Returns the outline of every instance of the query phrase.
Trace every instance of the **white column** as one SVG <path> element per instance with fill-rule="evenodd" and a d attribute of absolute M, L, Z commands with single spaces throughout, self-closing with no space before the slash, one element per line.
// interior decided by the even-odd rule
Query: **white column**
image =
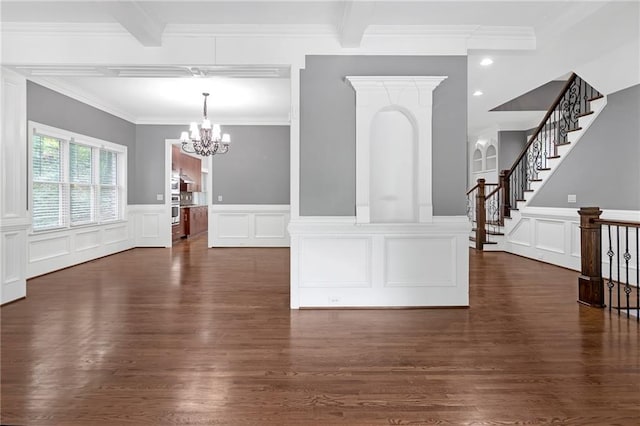
<path fill-rule="evenodd" d="M 0 248 L 1 252 L 0 273 L 0 300 L 3 304 L 26 296 L 26 272 L 27 232 L 30 222 L 27 212 L 27 149 L 26 120 L 26 78 L 2 67 L 0 92 L 1 110 L 0 169 L 1 194 L 0 199 Z"/>

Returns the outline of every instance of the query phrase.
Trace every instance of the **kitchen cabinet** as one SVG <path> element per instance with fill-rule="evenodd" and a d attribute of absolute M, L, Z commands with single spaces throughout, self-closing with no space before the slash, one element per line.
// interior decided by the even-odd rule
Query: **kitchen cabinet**
<path fill-rule="evenodd" d="M 180 174 L 184 176 L 185 175 L 192 179 L 194 183 L 187 184 L 183 184 L 180 191 L 193 192 L 197 192 L 201 191 L 201 160 L 197 158 L 187 155 L 183 153 L 180 153 Z"/>
<path fill-rule="evenodd" d="M 171 156 L 172 172 L 174 174 L 179 174 L 180 170 L 180 160 L 182 155 L 180 145 L 172 145 L 172 158 Z"/>
<path fill-rule="evenodd" d="M 202 233 L 208 230 L 208 206 L 191 206 L 189 207 L 183 207 L 182 210 L 181 223 L 185 223 L 185 235 L 188 237 Z"/>

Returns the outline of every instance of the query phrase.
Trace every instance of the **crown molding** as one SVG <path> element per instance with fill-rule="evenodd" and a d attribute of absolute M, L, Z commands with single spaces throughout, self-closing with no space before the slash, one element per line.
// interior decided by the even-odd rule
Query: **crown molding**
<path fill-rule="evenodd" d="M 53 23 L 31 22 L 3 22 L 1 28 L 2 33 L 21 35 L 76 35 L 80 34 L 83 36 L 122 36 L 131 37 L 130 33 L 117 23 Z"/>
<path fill-rule="evenodd" d="M 338 33 L 337 28 L 333 25 L 317 24 L 313 25 L 299 24 L 277 24 L 273 25 L 255 24 L 197 24 L 193 25 L 181 24 L 167 24 L 163 35 L 168 37 L 175 36 L 179 37 L 190 36 L 207 36 L 211 37 L 220 36 L 244 36 L 277 37 L 281 36 L 290 37 L 336 37 Z"/>
<path fill-rule="evenodd" d="M 438 25 L 369 25 L 364 34 L 364 38 L 369 37 L 375 38 L 382 37 L 406 37 L 464 39 L 468 40 L 470 49 L 490 48 L 496 43 L 523 49 L 534 49 L 537 41 L 534 28 L 523 26 Z M 291 24 L 263 25 L 251 24 L 168 24 L 164 30 L 162 38 L 183 37 L 272 37 L 305 38 L 311 37 L 336 39 L 340 34 L 336 25 L 321 24 L 315 25 Z M 119 23 L 51 23 L 7 22 L 2 24 L 2 33 L 20 35 L 71 35 L 132 37 Z"/>

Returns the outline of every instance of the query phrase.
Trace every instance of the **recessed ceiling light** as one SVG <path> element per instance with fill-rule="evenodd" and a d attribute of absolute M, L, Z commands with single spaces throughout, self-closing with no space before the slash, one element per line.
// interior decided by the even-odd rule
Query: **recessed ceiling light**
<path fill-rule="evenodd" d="M 476 90 L 473 94 L 473 96 L 479 96 L 483 95 L 483 92 L 479 90 Z"/>
<path fill-rule="evenodd" d="M 492 59 L 487 57 L 488 58 L 483 58 L 480 63 L 481 66 L 488 66 L 492 64 L 493 62 L 493 60 Z"/>

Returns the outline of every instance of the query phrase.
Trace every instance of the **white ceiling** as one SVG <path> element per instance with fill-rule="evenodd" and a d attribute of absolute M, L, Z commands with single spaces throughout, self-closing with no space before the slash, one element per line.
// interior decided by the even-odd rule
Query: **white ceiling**
<path fill-rule="evenodd" d="M 637 33 L 637 28 L 619 29 L 633 20 L 620 23 L 613 32 L 601 32 L 599 40 L 587 40 L 581 48 L 567 47 L 568 52 L 562 52 L 562 40 L 582 36 L 585 29 L 583 24 L 605 10 L 603 23 L 619 22 L 629 9 L 614 10 L 611 4 L 626 2 L 602 1 L 400 1 L 367 2 L 353 1 L 105 1 L 29 1 L 3 0 L 0 5 L 1 21 L 5 27 L 28 29 L 63 24 L 84 24 L 101 28 L 124 28 L 151 52 L 163 43 L 163 35 L 180 31 L 211 30 L 232 25 L 244 26 L 246 32 L 257 31 L 263 33 L 269 29 L 284 25 L 302 31 L 316 31 L 342 40 L 342 45 L 357 44 L 369 35 L 398 31 L 400 26 L 410 30 L 448 26 L 470 26 L 489 30 L 511 28 L 535 34 L 535 51 L 516 51 L 501 49 L 468 51 L 469 132 L 476 134 L 489 127 L 508 128 L 534 127 L 542 112 L 487 112 L 492 108 L 573 70 L 571 61 L 588 49 L 604 54 L 612 45 Z M 118 76 L 118 71 L 89 69 L 84 75 L 64 75 L 65 71 L 45 70 L 36 78 L 40 82 L 136 122 L 165 122 L 197 119 L 201 114 L 203 91 L 210 91 L 209 116 L 220 121 L 287 120 L 290 109 L 288 67 L 274 63 L 275 74 L 262 70 L 247 72 L 252 67 L 229 64 L 224 73 L 218 68 L 197 77 L 170 72 L 163 77 L 150 77 L 148 69 L 135 78 Z M 566 67 L 561 59 L 555 68 L 544 68 L 547 58 L 567 57 Z M 481 67 L 478 62 L 487 55 L 496 61 L 489 67 Z M 475 90 L 483 90 L 484 96 L 471 96 Z M 21 71 L 28 75 L 35 70 L 28 67 Z M 536 55 L 542 55 L 541 63 L 536 63 Z M 183 61 L 168 65 L 187 65 Z"/>

